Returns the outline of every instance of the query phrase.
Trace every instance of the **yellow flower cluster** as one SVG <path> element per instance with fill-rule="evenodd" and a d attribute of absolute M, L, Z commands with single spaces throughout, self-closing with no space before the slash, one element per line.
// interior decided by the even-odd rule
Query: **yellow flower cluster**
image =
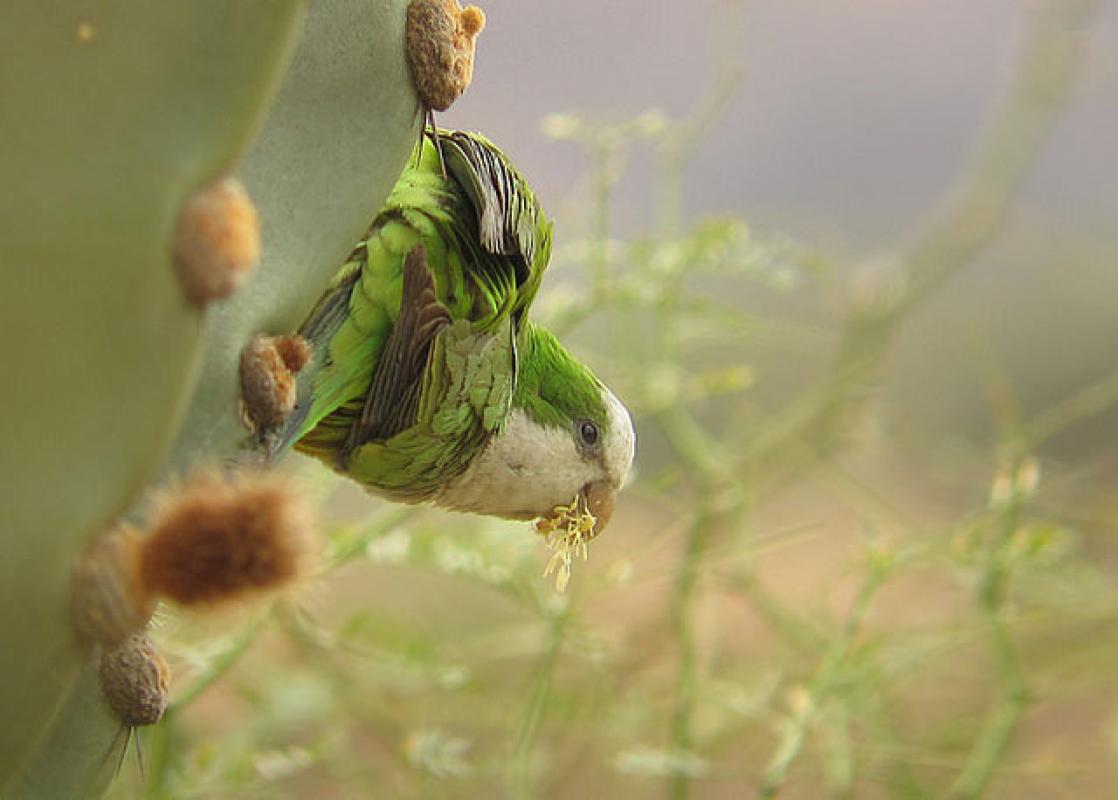
<path fill-rule="evenodd" d="M 545 537 L 547 548 L 553 552 L 543 573 L 545 578 L 555 573 L 555 584 L 557 591 L 564 592 L 569 582 L 574 558 L 578 554 L 585 561 L 588 557 L 588 542 L 593 538 L 596 518 L 589 510 L 583 495 L 577 495 L 568 506 L 557 506 L 549 517 L 539 519 L 534 524 L 536 531 Z"/>

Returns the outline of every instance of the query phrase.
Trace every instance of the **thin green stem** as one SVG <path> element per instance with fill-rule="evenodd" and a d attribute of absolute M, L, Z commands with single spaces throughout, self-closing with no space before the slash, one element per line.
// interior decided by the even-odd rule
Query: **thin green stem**
<path fill-rule="evenodd" d="M 982 795 L 1003 759 L 1022 716 L 1030 703 L 1031 698 L 1023 673 L 1019 654 L 1012 640 L 1009 629 L 1000 610 L 985 609 L 983 614 L 995 660 L 1002 697 L 990 710 L 979 735 L 951 791 L 951 797 L 960 800 L 968 800 Z"/>
<path fill-rule="evenodd" d="M 829 796 L 838 800 L 846 800 L 853 797 L 858 768 L 856 755 L 850 734 L 850 712 L 847 702 L 840 700 L 835 703 L 834 709 L 825 721 L 822 732 L 824 745 L 823 762 L 824 774 L 829 787 Z"/>
<path fill-rule="evenodd" d="M 978 587 L 978 599 L 995 668 L 996 677 L 1001 696 L 988 711 L 981 732 L 973 745 L 963 768 L 952 787 L 951 796 L 960 800 L 970 800 L 982 795 L 1001 762 L 1030 699 L 1019 654 L 1010 633 L 1005 610 L 1010 571 L 1007 550 L 1019 524 L 1023 499 L 1018 486 L 1012 485 L 1008 496 L 997 510 L 996 529 L 987 552 L 986 561 Z M 1009 474 L 1014 485 L 1024 460 L 1018 455 L 1009 464 Z"/>
<path fill-rule="evenodd" d="M 230 647 L 224 651 L 210 662 L 205 672 L 194 681 L 189 687 L 179 694 L 170 710 L 181 711 L 187 707 L 211 686 L 223 677 L 238 661 L 265 628 L 265 621 L 261 620 L 242 632 Z"/>
<path fill-rule="evenodd" d="M 401 525 L 417 516 L 422 509 L 415 507 L 404 507 L 393 509 L 364 524 L 344 542 L 336 546 L 331 555 L 327 570 L 332 571 L 365 553 L 372 542 L 386 535 Z"/>
<path fill-rule="evenodd" d="M 692 747 L 692 716 L 698 687 L 697 672 L 697 649 L 695 637 L 693 608 L 696 582 L 704 557 L 717 523 L 712 496 L 706 494 L 699 498 L 696 516 L 688 536 L 687 546 L 681 566 L 678 572 L 671 602 L 671 621 L 678 654 L 677 673 L 674 692 L 674 707 L 671 725 L 671 745 L 674 753 L 682 755 Z M 689 789 L 689 776 L 684 770 L 674 771 L 670 779 L 669 793 L 672 800 L 682 800 L 687 797 Z"/>
<path fill-rule="evenodd" d="M 657 421 L 677 455 L 693 472 L 699 485 L 695 516 L 688 534 L 684 555 L 677 572 L 670 604 L 672 627 L 678 655 L 670 738 L 673 751 L 682 754 L 692 747 L 691 723 L 697 688 L 697 658 L 693 614 L 697 580 L 712 539 L 719 527 L 734 527 L 745 510 L 745 502 L 739 497 L 725 497 L 726 480 L 721 449 L 702 426 L 683 408 L 674 405 L 657 416 Z M 680 769 L 670 776 L 669 793 L 673 800 L 686 799 L 689 789 L 689 775 Z"/>
<path fill-rule="evenodd" d="M 775 797 L 785 781 L 790 768 L 801 752 L 811 726 L 846 667 L 849 650 L 860 632 L 872 599 L 888 573 L 888 564 L 874 560 L 871 564 L 839 636 L 824 656 L 813 678 L 795 700 L 791 716 L 786 722 L 782 736 L 764 774 L 757 796 L 763 800 Z"/>
<path fill-rule="evenodd" d="M 1083 388 L 1064 400 L 1038 414 L 1025 429 L 1025 437 L 1032 448 L 1036 447 L 1079 422 L 1102 413 L 1118 404 L 1118 373 L 1114 373 L 1098 381 Z"/>

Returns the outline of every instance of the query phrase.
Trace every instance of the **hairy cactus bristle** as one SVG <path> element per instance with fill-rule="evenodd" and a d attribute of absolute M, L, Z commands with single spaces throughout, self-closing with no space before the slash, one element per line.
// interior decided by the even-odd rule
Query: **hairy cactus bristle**
<path fill-rule="evenodd" d="M 297 389 L 295 377 L 309 360 L 310 352 L 305 340 L 299 335 L 273 337 L 258 335 L 251 340 L 242 351 L 240 363 L 241 401 L 242 417 L 251 429 L 276 425 L 283 421 L 295 406 Z"/>
<path fill-rule="evenodd" d="M 145 591 L 139 575 L 140 553 L 140 539 L 136 532 L 126 526 L 119 526 L 89 542 L 72 569 L 69 599 L 71 625 L 80 645 L 84 648 L 97 644 L 113 648 L 130 635 L 141 631 L 145 628 L 154 610 L 156 600 Z"/>
<path fill-rule="evenodd" d="M 117 647 L 103 651 L 99 667 L 99 679 L 102 692 L 114 713 L 125 726 L 134 727 L 154 724 L 160 720 L 166 708 L 170 673 L 166 662 L 147 635 L 136 634 L 129 637 Z"/>
<path fill-rule="evenodd" d="M 256 210 L 241 183 L 233 178 L 224 178 L 194 193 L 185 201 L 178 218 L 173 248 L 173 257 L 184 292 L 191 303 L 200 308 L 212 300 L 229 296 L 251 273 L 259 260 L 260 245 L 259 222 Z"/>
<path fill-rule="evenodd" d="M 282 591 L 307 574 L 313 564 L 314 522 L 308 505 L 286 480 L 274 475 L 245 473 L 227 478 L 214 471 L 201 471 L 162 498 L 152 519 L 149 536 L 143 541 L 140 570 L 144 586 L 151 592 L 187 607 L 212 607 L 258 594 Z"/>
<path fill-rule="evenodd" d="M 485 14 L 474 5 L 463 9 L 456 0 L 411 0 L 408 5 L 405 32 L 405 46 L 414 84 L 421 101 L 429 109 L 444 111 L 466 90 L 471 82 L 476 38 L 485 26 Z"/>

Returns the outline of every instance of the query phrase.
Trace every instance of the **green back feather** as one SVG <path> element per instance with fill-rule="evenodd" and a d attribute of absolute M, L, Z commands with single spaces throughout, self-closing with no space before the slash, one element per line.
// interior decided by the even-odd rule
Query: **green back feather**
<path fill-rule="evenodd" d="M 449 175 L 445 178 L 433 143 L 425 139 L 419 159 L 411 161 L 350 260 L 301 328 L 317 356 L 306 381 L 300 376 L 302 396 L 284 439 L 298 439 L 296 447 L 399 499 L 421 499 L 461 470 L 499 427 L 508 411 L 516 378 L 513 342 L 525 342 L 527 364 L 535 363 L 535 336 L 523 336 L 526 313 L 536 294 L 550 256 L 552 227 L 523 178 L 492 143 L 475 133 L 440 132 Z M 386 441 L 371 443 L 350 454 L 343 452 L 349 431 L 361 413 L 373 373 L 400 308 L 402 266 L 407 253 L 419 243 L 425 247 L 438 298 L 456 324 L 433 354 L 415 425 Z M 468 364 L 472 382 L 453 372 L 453 364 Z M 531 381 L 543 387 L 542 379 L 543 371 L 533 371 Z"/>

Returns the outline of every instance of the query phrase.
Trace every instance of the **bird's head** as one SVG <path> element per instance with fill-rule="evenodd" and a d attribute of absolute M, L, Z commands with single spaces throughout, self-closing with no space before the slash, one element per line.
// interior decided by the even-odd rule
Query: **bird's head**
<path fill-rule="evenodd" d="M 634 460 L 636 436 L 631 416 L 621 401 L 584 366 L 570 355 L 550 333 L 528 325 L 521 337 L 517 383 L 512 408 L 503 426 L 465 472 L 436 499 L 443 506 L 518 520 L 550 516 L 556 507 L 570 505 L 576 498 L 597 519 L 590 538 L 602 532 L 613 513 L 618 493 L 625 484 Z"/>

